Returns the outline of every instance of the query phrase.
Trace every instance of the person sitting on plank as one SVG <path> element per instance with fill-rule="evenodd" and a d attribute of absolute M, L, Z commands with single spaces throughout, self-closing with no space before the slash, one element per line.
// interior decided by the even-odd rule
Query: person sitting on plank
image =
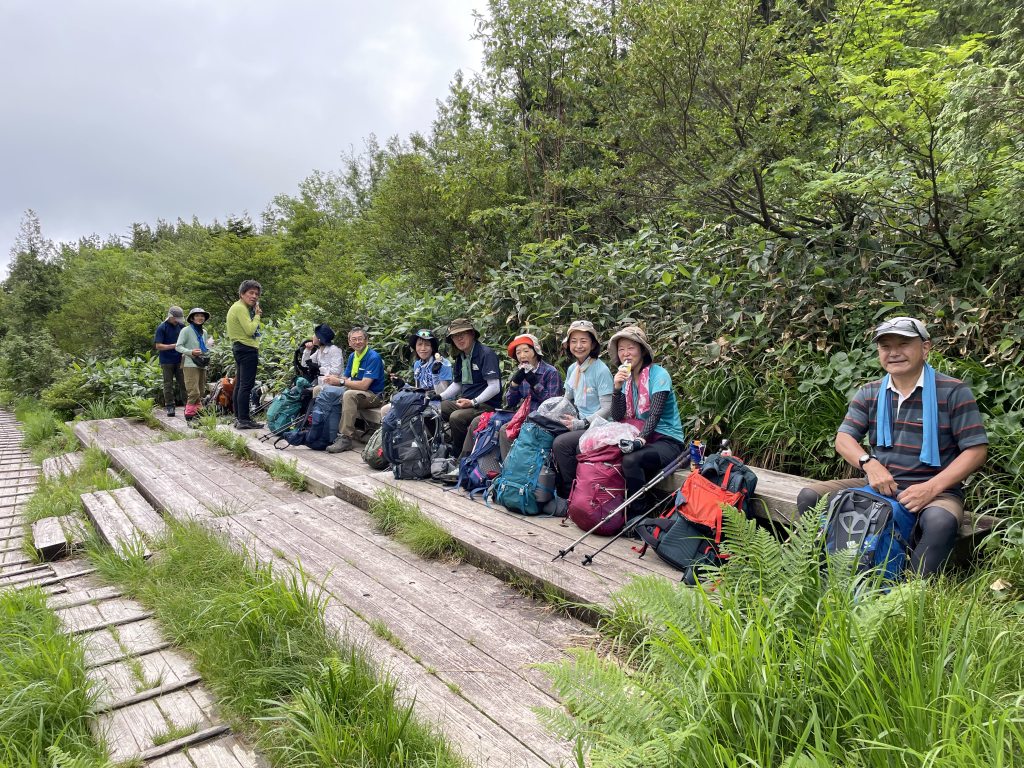
<path fill-rule="evenodd" d="M 349 357 L 342 376 L 323 376 L 326 385 L 344 388 L 338 435 L 334 442 L 325 450 L 329 453 L 339 453 L 353 448 L 352 440 L 355 434 L 355 421 L 359 410 L 381 407 L 382 401 L 381 394 L 384 388 L 384 367 L 382 358 L 376 351 L 368 347 L 368 333 L 364 328 L 356 327 L 349 332 L 348 341 L 353 350 Z"/>
<path fill-rule="evenodd" d="M 326 324 L 319 324 L 314 329 L 314 340 L 306 342 L 300 363 L 305 367 L 311 362 L 315 363 L 319 370 L 319 374 L 312 383 L 316 385 L 324 385 L 324 377 L 331 376 L 337 378 L 343 373 L 345 360 L 343 350 L 334 344 L 335 332 Z M 314 397 L 319 390 L 313 391 Z"/>
<path fill-rule="evenodd" d="M 605 419 L 610 418 L 614 388 L 612 376 L 606 364 L 599 359 L 601 346 L 594 325 L 588 321 L 577 321 L 571 324 L 561 346 L 565 354 L 574 359 L 567 372 L 565 383 L 565 394 L 572 399 L 579 413 L 579 418 L 564 417 L 563 422 L 571 431 L 555 438 L 552 447 L 555 462 L 559 473 L 560 497 L 567 498 L 576 476 L 580 440 L 591 421 L 599 417 Z"/>
<path fill-rule="evenodd" d="M 844 489 L 870 485 L 876 492 L 895 498 L 917 517 L 910 567 L 923 577 L 942 571 L 954 546 L 964 511 L 962 481 L 985 463 L 989 441 L 974 396 L 963 382 L 935 371 L 927 361 L 932 342 L 923 322 L 912 317 L 897 317 L 879 324 L 873 337 L 886 376 L 863 386 L 855 395 L 835 438 L 836 451 L 852 466 L 864 471 L 863 477 L 817 483 L 799 492 L 796 509 L 802 513 L 812 509 L 824 495 Z M 866 436 L 870 447 L 866 450 L 861 443 Z"/>
<path fill-rule="evenodd" d="M 453 382 L 440 396 L 442 400 L 440 411 L 442 419 L 448 422 L 451 430 L 453 448 L 460 449 L 464 446 L 470 424 L 477 415 L 497 409 L 501 401 L 500 367 L 497 356 L 491 348 L 479 342 L 479 333 L 469 319 L 460 318 L 453 321 L 448 329 L 447 342 L 460 351 L 453 363 Z"/>
<path fill-rule="evenodd" d="M 422 329 L 409 337 L 409 345 L 415 355 L 412 386 L 416 388 L 431 390 L 440 396 L 452 383 L 452 363 L 438 353 L 439 340 L 430 330 Z M 407 382 L 395 374 L 391 374 L 390 379 L 399 389 L 409 386 Z M 381 408 L 382 419 L 392 407 L 389 402 Z"/>
<path fill-rule="evenodd" d="M 623 456 L 622 470 L 626 481 L 627 497 L 635 494 L 652 478 L 685 450 L 685 441 L 678 407 L 670 375 L 663 367 L 653 364 L 653 351 L 643 330 L 632 325 L 611 336 L 608 347 L 610 361 L 617 370 L 614 376 L 611 416 L 613 420 L 632 424 L 640 431 L 637 439 L 633 441 L 632 450 Z M 647 498 L 642 498 L 631 503 L 629 513 L 630 518 L 644 514 L 648 508 Z"/>

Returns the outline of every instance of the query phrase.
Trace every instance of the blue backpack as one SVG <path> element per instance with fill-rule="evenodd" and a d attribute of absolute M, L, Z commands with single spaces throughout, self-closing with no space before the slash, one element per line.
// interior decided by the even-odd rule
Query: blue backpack
<path fill-rule="evenodd" d="M 527 515 L 538 515 L 540 511 L 536 494 L 539 490 L 550 498 L 555 494 L 554 474 L 550 469 L 551 446 L 553 442 L 553 435 L 535 423 L 527 421 L 523 426 L 518 438 L 504 462 L 501 475 L 495 479 L 491 492 L 497 502 L 508 509 Z"/>
<path fill-rule="evenodd" d="M 895 499 L 879 494 L 869 486 L 845 489 L 831 495 L 822 525 L 825 540 L 826 554 L 830 556 L 839 551 L 857 550 L 856 573 L 861 574 L 877 568 L 885 581 L 898 581 L 906 564 L 910 549 L 909 543 L 916 523 L 916 517 Z"/>
<path fill-rule="evenodd" d="M 274 433 L 280 433 L 286 430 L 299 418 L 302 407 L 301 398 L 302 394 L 309 386 L 309 382 L 304 378 L 299 377 L 294 384 L 276 397 L 269 407 L 267 413 L 267 428 Z"/>
<path fill-rule="evenodd" d="M 470 454 L 459 461 L 459 471 L 456 488 L 463 487 L 472 492 L 486 490 L 491 484 L 492 478 L 501 473 L 501 464 L 499 456 L 499 429 L 504 428 L 512 419 L 514 414 L 510 412 L 494 411 L 485 428 L 476 433 L 473 448 Z"/>
<path fill-rule="evenodd" d="M 341 411 L 343 390 L 339 388 L 329 387 L 322 390 L 312 404 L 309 428 L 285 433 L 274 445 L 283 440 L 289 445 L 304 445 L 313 450 L 324 450 L 333 443 L 337 436 Z"/>

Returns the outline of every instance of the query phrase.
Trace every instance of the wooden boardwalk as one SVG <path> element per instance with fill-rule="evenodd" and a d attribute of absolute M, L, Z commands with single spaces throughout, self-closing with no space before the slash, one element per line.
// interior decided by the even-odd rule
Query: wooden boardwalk
<path fill-rule="evenodd" d="M 165 515 L 198 521 L 225 532 L 259 561 L 300 568 L 331 594 L 327 615 L 331 627 L 363 646 L 399 680 L 403 696 L 415 699 L 419 714 L 438 724 L 473 764 L 491 766 L 551 766 L 570 763 L 571 745 L 547 732 L 539 722 L 533 708 L 556 708 L 560 705 L 535 663 L 559 660 L 568 648 L 594 642 L 596 632 L 588 625 L 560 614 L 473 565 L 425 560 L 376 530 L 363 508 L 328 493 L 341 478 L 364 478 L 368 469 L 355 454 L 336 456 L 306 451 L 270 454 L 265 458 L 306 459 L 299 471 L 315 469 L 310 461 L 331 460 L 318 466 L 323 480 L 317 494 L 295 491 L 274 479 L 254 462 L 239 462 L 226 452 L 200 438 L 164 442 L 144 429 L 94 423 L 78 427 L 106 452 L 117 469 L 132 476 L 138 493 Z M 528 542 L 548 529 L 509 519 L 500 523 L 514 535 L 502 534 L 503 541 L 528 546 L 519 553 L 533 559 Z M 584 571 L 581 567 L 564 563 L 563 570 Z M 480 513 L 500 514 L 481 505 Z"/>

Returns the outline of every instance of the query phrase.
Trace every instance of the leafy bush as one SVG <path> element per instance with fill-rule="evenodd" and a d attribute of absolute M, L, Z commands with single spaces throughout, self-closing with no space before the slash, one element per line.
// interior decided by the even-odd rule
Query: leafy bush
<path fill-rule="evenodd" d="M 52 382 L 57 373 L 67 367 L 67 358 L 59 351 L 53 338 L 47 331 L 36 331 L 23 334 L 10 331 L 0 342 L 0 380 L 5 381 L 5 387 L 20 395 L 36 395 Z"/>
<path fill-rule="evenodd" d="M 74 369 L 84 374 L 87 386 L 99 397 L 119 398 L 128 397 L 156 397 L 162 390 L 162 375 L 157 355 L 148 352 L 131 358 L 117 357 L 102 359 L 92 358 L 82 363 L 73 364 Z"/>
<path fill-rule="evenodd" d="M 44 406 L 65 415 L 69 418 L 73 411 L 92 401 L 99 394 L 93 388 L 85 371 L 78 367 L 73 366 L 60 372 L 57 379 L 40 394 L 40 401 Z"/>

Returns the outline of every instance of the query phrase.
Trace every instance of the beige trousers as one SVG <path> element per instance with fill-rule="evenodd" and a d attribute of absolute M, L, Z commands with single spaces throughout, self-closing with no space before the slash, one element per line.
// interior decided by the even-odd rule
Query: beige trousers
<path fill-rule="evenodd" d="M 383 401 L 380 396 L 371 392 L 346 389 L 342 397 L 342 406 L 339 427 L 339 433 L 344 434 L 350 438 L 354 438 L 355 428 L 355 421 L 359 410 L 381 407 Z"/>

